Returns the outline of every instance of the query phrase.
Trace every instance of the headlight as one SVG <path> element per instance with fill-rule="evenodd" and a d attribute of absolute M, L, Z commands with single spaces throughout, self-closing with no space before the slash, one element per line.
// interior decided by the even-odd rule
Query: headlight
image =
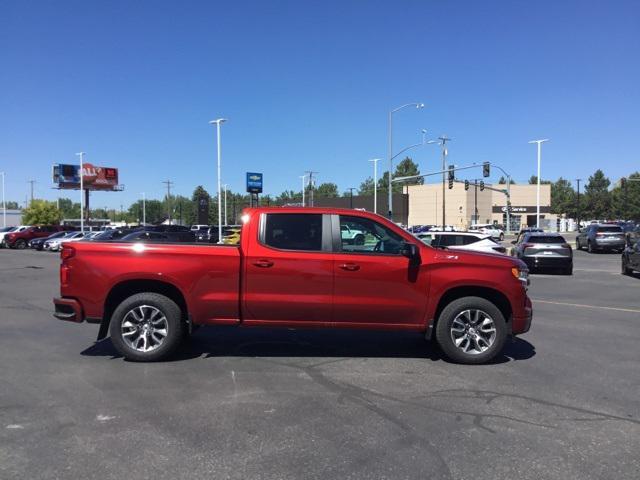
<path fill-rule="evenodd" d="M 512 267 L 511 271 L 513 276 L 517 279 L 522 282 L 525 287 L 526 288 L 529 284 L 529 270 L 525 268 Z"/>

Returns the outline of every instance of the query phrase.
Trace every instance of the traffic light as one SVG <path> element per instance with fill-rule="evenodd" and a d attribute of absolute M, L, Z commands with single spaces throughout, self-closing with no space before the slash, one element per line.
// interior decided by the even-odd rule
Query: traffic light
<path fill-rule="evenodd" d="M 464 182 L 464 186 L 465 190 L 469 190 L 469 180 L 465 180 Z"/>
<path fill-rule="evenodd" d="M 480 191 L 483 191 L 485 187 L 484 181 L 480 181 Z"/>
<path fill-rule="evenodd" d="M 483 177 L 487 178 L 488 177 L 490 176 L 490 163 L 488 162 L 484 162 L 483 165 Z"/>
<path fill-rule="evenodd" d="M 448 188 L 450 189 L 454 188 L 453 187 L 455 176 L 455 170 L 454 172 L 455 166 L 453 165 L 449 165 L 448 180 Z"/>

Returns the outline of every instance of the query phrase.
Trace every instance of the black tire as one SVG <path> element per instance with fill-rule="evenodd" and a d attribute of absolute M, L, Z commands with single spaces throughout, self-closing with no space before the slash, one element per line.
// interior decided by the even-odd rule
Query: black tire
<path fill-rule="evenodd" d="M 119 304 L 111 317 L 109 329 L 112 342 L 115 348 L 128 360 L 143 362 L 151 362 L 165 359 L 173 353 L 180 345 L 184 337 L 185 324 L 182 320 L 182 313 L 178 305 L 172 300 L 162 295 L 155 293 L 139 293 L 129 297 Z M 166 335 L 160 344 L 152 350 L 144 352 L 136 349 L 129 345 L 125 339 L 122 331 L 125 320 L 130 313 L 135 309 L 143 306 L 159 310 L 166 320 Z M 147 340 L 144 341 L 145 346 L 150 334 L 148 334 Z M 133 317 L 129 316 L 127 322 Z"/>
<path fill-rule="evenodd" d="M 14 247 L 16 249 L 22 250 L 25 249 L 27 246 L 27 242 L 23 239 L 19 239 L 15 242 Z"/>
<path fill-rule="evenodd" d="M 354 245 L 364 245 L 365 241 L 365 239 L 364 235 L 360 234 L 359 234 L 355 236 L 354 241 Z"/>
<path fill-rule="evenodd" d="M 436 328 L 436 339 L 445 355 L 454 362 L 464 364 L 480 364 L 488 362 L 494 358 L 503 350 L 507 335 L 506 322 L 500 310 L 490 301 L 480 297 L 463 297 L 453 301 L 446 306 L 440 314 Z M 496 335 L 490 346 L 484 351 L 480 353 L 466 353 L 460 348 L 455 345 L 451 331 L 454 320 L 463 312 L 472 308 L 483 312 L 493 320 Z"/>
<path fill-rule="evenodd" d="M 500 241 L 504 241 L 505 235 L 504 237 L 504 233 L 500 233 L 499 239 Z"/>
<path fill-rule="evenodd" d="M 582 250 L 582 247 L 578 238 L 576 238 L 576 250 Z"/>
<path fill-rule="evenodd" d="M 573 273 L 573 265 L 571 265 L 563 269 L 563 274 L 566 275 L 572 275 Z"/>

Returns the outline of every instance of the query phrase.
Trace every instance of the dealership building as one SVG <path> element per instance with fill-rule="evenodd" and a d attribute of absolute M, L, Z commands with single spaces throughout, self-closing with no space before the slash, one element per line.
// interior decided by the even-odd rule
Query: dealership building
<path fill-rule="evenodd" d="M 455 182 L 452 189 L 445 188 L 445 201 L 444 224 L 464 229 L 473 223 L 493 223 L 507 225 L 507 197 L 503 191 L 507 185 L 485 185 L 496 190 L 486 188 L 482 191 L 472 183 L 466 191 L 464 187 L 464 183 Z M 408 203 L 407 225 L 441 225 L 443 221 L 442 200 L 442 183 L 433 183 L 422 185 L 413 185 L 405 187 Z M 518 230 L 523 227 L 536 225 L 536 185 L 524 184 L 512 184 L 510 188 L 511 202 L 511 230 Z M 549 184 L 542 184 L 540 188 L 540 205 L 541 227 L 555 231 L 558 216 L 550 213 L 551 191 Z M 473 220 L 477 208 L 477 222 Z"/>

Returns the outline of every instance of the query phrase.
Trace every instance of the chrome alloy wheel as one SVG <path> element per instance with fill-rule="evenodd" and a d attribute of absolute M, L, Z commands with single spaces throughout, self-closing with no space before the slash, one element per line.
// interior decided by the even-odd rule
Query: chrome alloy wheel
<path fill-rule="evenodd" d="M 168 322 L 166 317 L 158 308 L 147 305 L 139 305 L 127 312 L 123 319 L 121 326 L 121 330 L 122 338 L 129 347 L 137 351 L 144 352 L 149 352 L 155 350 L 161 346 L 166 338 L 168 333 Z"/>
<path fill-rule="evenodd" d="M 479 354 L 484 352 L 492 346 L 496 338 L 496 330 L 494 321 L 488 314 L 481 310 L 473 309 L 461 311 L 453 320 L 450 331 L 451 338 L 456 347 L 467 354 Z"/>

